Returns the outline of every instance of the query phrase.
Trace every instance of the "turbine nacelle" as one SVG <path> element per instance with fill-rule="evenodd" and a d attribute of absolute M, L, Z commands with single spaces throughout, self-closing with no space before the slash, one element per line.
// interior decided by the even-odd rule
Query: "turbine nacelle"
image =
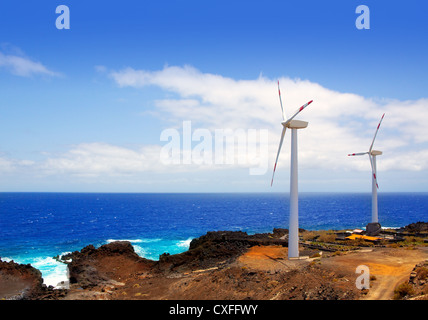
<path fill-rule="evenodd" d="M 375 156 L 382 155 L 382 151 L 374 150 L 372 150 L 370 154 L 373 156 Z"/>
<path fill-rule="evenodd" d="M 281 122 L 282 125 L 287 128 L 294 129 L 302 129 L 307 127 L 308 126 L 308 122 L 299 120 L 292 120 L 290 121 L 285 121 Z"/>

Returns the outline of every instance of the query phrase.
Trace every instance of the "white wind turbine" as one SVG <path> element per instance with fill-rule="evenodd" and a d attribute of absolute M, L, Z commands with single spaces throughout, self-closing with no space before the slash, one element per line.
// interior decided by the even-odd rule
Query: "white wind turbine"
<path fill-rule="evenodd" d="M 382 116 L 378 125 L 373 139 L 368 152 L 348 154 L 348 156 L 357 156 L 364 155 L 368 154 L 371 165 L 372 171 L 372 223 L 378 223 L 378 213 L 377 192 L 378 186 L 377 179 L 376 156 L 382 155 L 382 151 L 374 150 L 373 149 L 374 142 L 378 132 L 379 128 L 384 117 L 385 113 Z"/>
<path fill-rule="evenodd" d="M 298 218 L 298 168 L 297 129 L 307 128 L 308 122 L 297 120 L 293 120 L 296 115 L 314 101 L 312 100 L 300 107 L 290 118 L 286 119 L 282 103 L 281 94 L 278 80 L 278 90 L 283 120 L 281 123 L 283 127 L 279 146 L 272 177 L 271 186 L 272 186 L 277 163 L 287 127 L 291 130 L 291 156 L 290 179 L 290 205 L 289 228 L 288 251 L 288 258 L 295 258 L 299 257 L 299 246 L 298 225 L 299 227 Z"/>

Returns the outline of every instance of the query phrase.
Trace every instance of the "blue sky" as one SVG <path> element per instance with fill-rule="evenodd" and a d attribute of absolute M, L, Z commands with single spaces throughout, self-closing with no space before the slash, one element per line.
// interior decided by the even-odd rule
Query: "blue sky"
<path fill-rule="evenodd" d="M 301 136 L 300 189 L 304 191 L 370 191 L 370 164 L 368 159 L 347 158 L 346 154 L 370 145 L 377 124 L 384 111 L 386 115 L 376 142 L 385 153 L 378 163 L 380 191 L 427 191 L 427 130 L 424 125 L 428 119 L 428 40 L 428 5 L 419 1 L 211 1 L 124 1 L 116 4 L 99 1 L 3 1 L 0 5 L 0 191 L 111 191 L 115 192 L 280 191 L 288 189 L 288 145 L 284 146 L 277 184 L 271 189 L 270 179 L 281 127 L 276 81 L 281 79 L 284 101 L 289 111 L 314 98 L 314 103 L 304 114 L 311 125 Z M 166 143 L 159 140 L 163 130 L 170 128 L 181 130 L 184 121 L 192 121 L 194 128 L 204 128 L 212 132 L 220 128 L 269 130 L 268 169 L 264 175 L 249 175 L 247 165 L 179 166 L 159 164 L 159 151 Z M 355 25 L 357 5 L 366 4 L 370 10 L 370 30 L 358 30 Z M 57 30 L 55 7 L 63 4 L 70 8 L 70 30 Z M 209 91 L 220 93 L 214 97 Z"/>

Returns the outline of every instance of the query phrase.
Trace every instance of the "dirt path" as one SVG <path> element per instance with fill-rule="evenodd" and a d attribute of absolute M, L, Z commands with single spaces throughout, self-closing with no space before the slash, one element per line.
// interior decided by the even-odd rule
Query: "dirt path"
<path fill-rule="evenodd" d="M 365 300 L 388 300 L 393 298 L 395 287 L 400 283 L 408 279 L 411 272 L 416 264 L 428 258 L 428 251 L 424 248 L 412 250 L 401 248 L 376 248 L 371 251 L 367 250 L 363 250 L 359 252 L 351 253 L 342 256 L 332 257 L 321 262 L 325 267 L 330 268 L 336 271 L 349 272 L 354 272 L 356 280 L 359 274 L 355 273 L 356 268 L 360 265 L 365 265 L 369 267 L 370 275 L 376 278 L 370 281 L 370 289 L 367 295 L 361 298 Z"/>
<path fill-rule="evenodd" d="M 421 248 L 412 250 L 407 248 L 373 248 L 331 257 L 319 260 L 321 267 L 335 273 L 338 278 L 345 277 L 350 281 L 354 282 L 360 274 L 355 273 L 357 266 L 364 265 L 369 267 L 370 275 L 376 277 L 370 281 L 370 288 L 367 294 L 360 299 L 366 300 L 388 300 L 393 298 L 394 290 L 398 284 L 408 279 L 411 272 L 415 265 L 420 262 L 428 259 L 428 248 Z M 288 260 L 287 255 L 287 248 L 276 246 L 259 246 L 252 248 L 238 259 L 241 264 L 255 269 L 268 271 L 281 269 L 286 270 L 298 269 L 309 262 L 313 259 L 296 261 Z"/>
<path fill-rule="evenodd" d="M 116 270 L 115 281 L 108 285 L 99 286 L 90 292 L 77 289 L 70 293 L 69 299 L 107 299 L 118 300 L 122 299 L 183 300 L 203 299 L 214 300 L 241 300 L 245 299 L 268 300 L 297 300 L 310 299 L 314 300 L 329 299 L 337 300 L 346 299 L 388 300 L 392 298 L 397 284 L 408 279 L 415 265 L 428 259 L 428 247 L 411 250 L 407 248 L 376 248 L 349 252 L 342 255 L 334 255 L 324 252 L 321 258 L 289 259 L 287 247 L 273 245 L 251 247 L 238 257 L 225 264 L 225 260 L 214 266 L 182 272 L 156 273 L 144 272 L 127 268 L 122 259 L 117 260 L 121 267 L 110 264 L 110 269 Z M 366 296 L 362 294 L 355 284 L 358 275 L 355 269 L 361 265 L 367 266 L 375 279 L 370 281 L 370 288 Z M 300 257 L 311 256 L 319 251 L 313 252 L 303 249 Z"/>

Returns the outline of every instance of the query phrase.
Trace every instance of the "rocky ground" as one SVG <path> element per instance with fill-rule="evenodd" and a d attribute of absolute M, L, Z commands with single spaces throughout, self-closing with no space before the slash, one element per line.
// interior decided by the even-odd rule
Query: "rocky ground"
<path fill-rule="evenodd" d="M 10 262 L 5 262 L 0 259 L 0 299 L 13 300 L 42 300 L 49 299 L 56 300 L 65 297 L 66 293 L 62 290 L 54 290 L 53 287 L 44 286 L 41 272 L 30 265 L 26 265 L 18 264 L 12 261 Z"/>
<path fill-rule="evenodd" d="M 410 238 L 411 245 L 375 245 L 370 243 L 339 241 L 331 234 L 301 231 L 302 239 L 300 256 L 305 259 L 288 260 L 286 229 L 275 229 L 272 233 L 249 235 L 243 232 L 210 232 L 192 241 L 188 251 L 174 255 L 162 254 L 158 262 L 138 257 L 129 241 L 115 242 L 97 248 L 89 246 L 60 258 L 68 263 L 70 286 L 68 290 L 55 290 L 51 287 L 43 286 L 40 272 L 29 265 L 19 265 L 13 262 L 0 262 L 0 299 L 57 300 L 201 300 L 312 300 L 403 299 L 424 299 L 427 295 L 427 272 L 428 247 L 415 238 Z M 369 290 L 358 290 L 355 283 L 358 274 L 354 271 L 358 265 L 368 265 L 371 277 Z M 426 225 L 414 224 L 404 230 L 409 237 L 414 233 L 424 233 Z M 402 285 L 401 291 L 393 291 Z M 411 289 L 401 284 L 406 282 Z"/>

